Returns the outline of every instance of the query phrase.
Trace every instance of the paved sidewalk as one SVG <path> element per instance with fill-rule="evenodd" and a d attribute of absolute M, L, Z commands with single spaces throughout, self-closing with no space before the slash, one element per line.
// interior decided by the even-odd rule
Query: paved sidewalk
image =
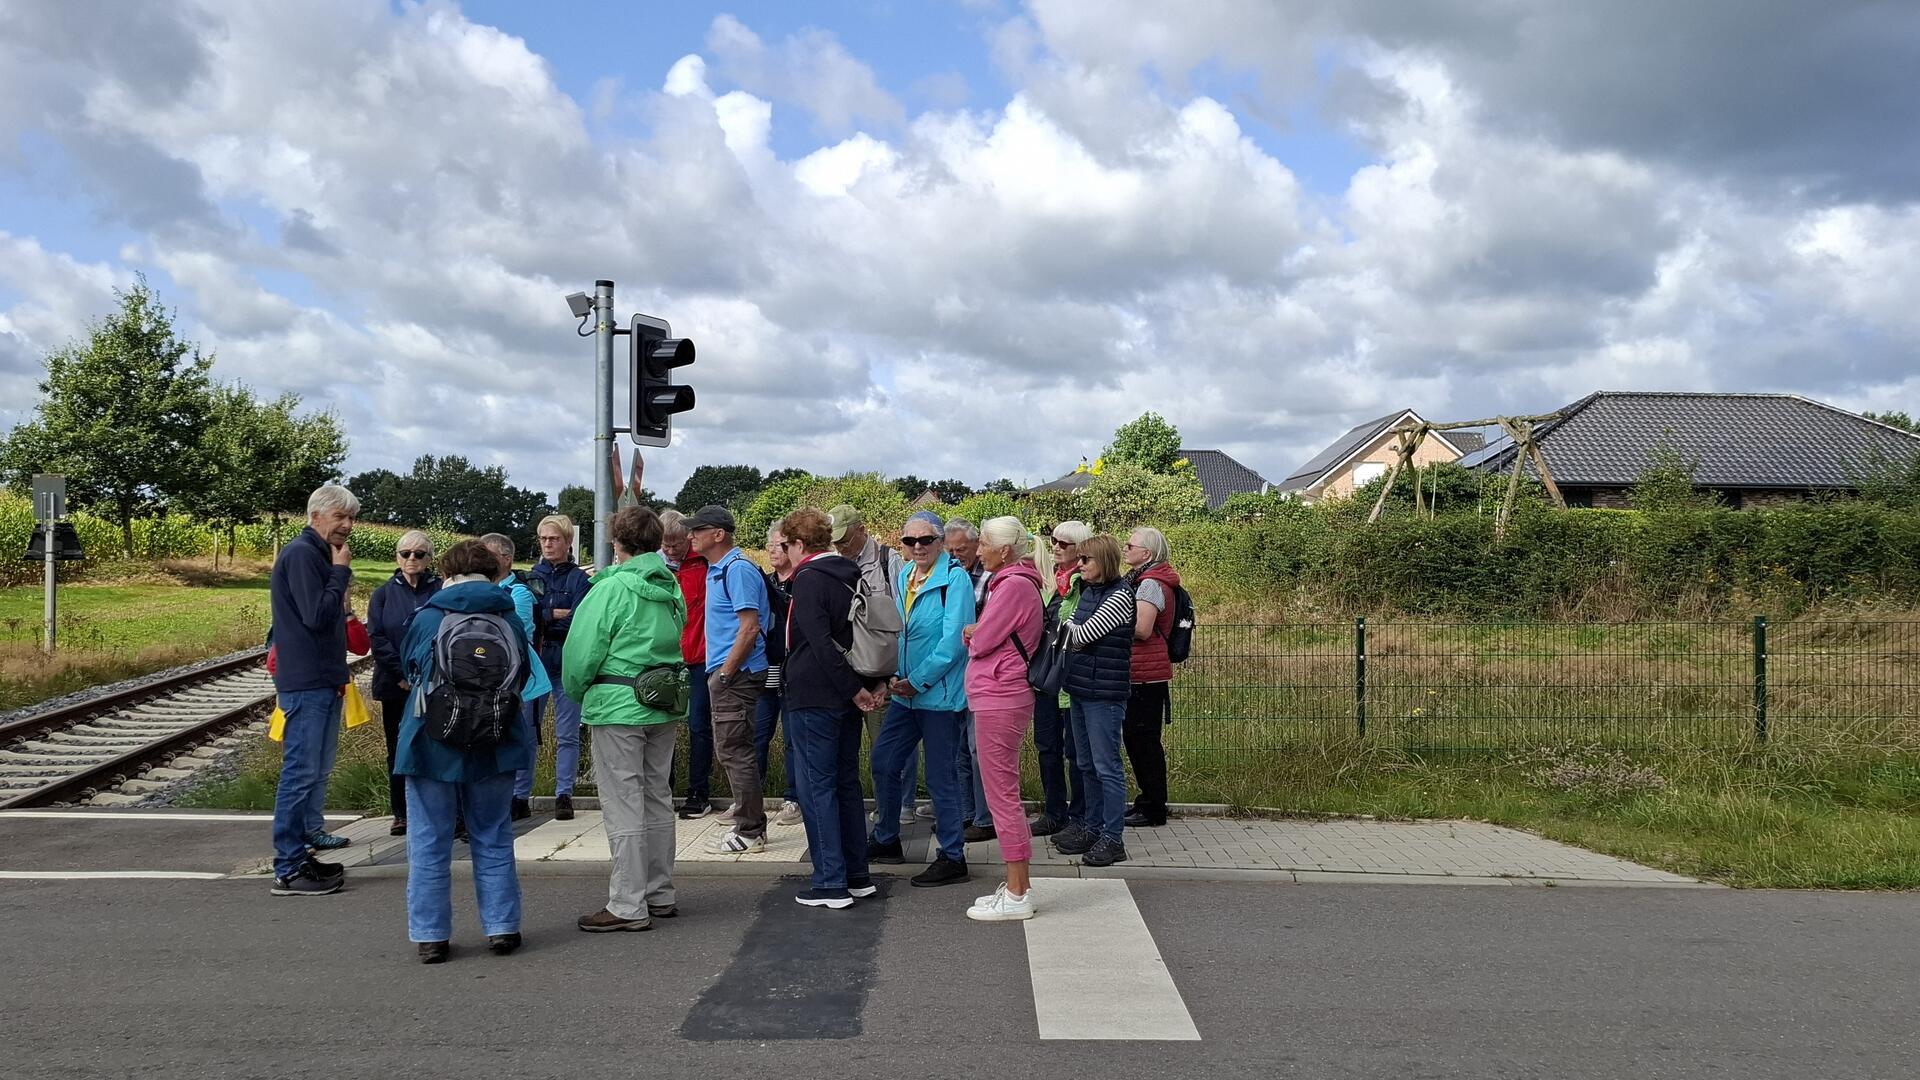
<path fill-rule="evenodd" d="M 1495 825 L 1466 821 L 1259 820 L 1187 815 L 1158 828 L 1127 830 L 1128 862 L 1107 869 L 1081 867 L 1078 858 L 1058 855 L 1043 840 L 1036 841 L 1032 869 L 1035 876 L 1290 880 L 1301 883 L 1372 882 L 1503 885 L 1550 884 L 1679 887 L 1709 887 L 1699 881 Z M 740 856 L 708 854 L 705 845 L 729 828 L 715 817 L 677 822 L 676 864 L 680 874 L 778 874 L 803 872 L 807 862 L 804 829 L 769 825 L 767 852 Z M 569 823 L 542 816 L 522 825 L 515 851 L 523 873 L 598 873 L 610 861 L 608 842 L 599 812 L 584 809 Z M 359 841 L 346 855 L 346 865 L 367 867 L 405 863 L 404 841 L 386 837 L 387 818 L 368 818 L 339 831 Z M 926 822 L 901 827 L 909 874 L 930 860 L 931 828 Z M 968 861 L 973 867 L 998 866 L 1004 861 L 997 841 L 968 845 Z"/>

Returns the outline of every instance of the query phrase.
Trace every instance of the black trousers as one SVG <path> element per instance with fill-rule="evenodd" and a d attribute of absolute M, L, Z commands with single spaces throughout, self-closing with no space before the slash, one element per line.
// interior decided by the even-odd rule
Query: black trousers
<path fill-rule="evenodd" d="M 404 695 L 398 698 L 380 699 L 382 726 L 385 743 L 391 813 L 394 818 L 404 820 L 407 814 L 404 777 L 395 776 L 393 772 L 398 744 L 399 728 L 408 698 Z"/>
<path fill-rule="evenodd" d="M 1162 742 L 1162 730 L 1168 719 L 1170 702 L 1170 683 L 1133 683 L 1123 723 L 1124 746 L 1140 790 L 1131 808 L 1155 822 L 1164 822 L 1167 816 L 1167 792 L 1166 756 Z"/>

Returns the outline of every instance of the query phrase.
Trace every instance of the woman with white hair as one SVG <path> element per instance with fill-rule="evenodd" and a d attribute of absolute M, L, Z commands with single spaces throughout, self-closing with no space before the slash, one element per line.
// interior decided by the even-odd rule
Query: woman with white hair
<path fill-rule="evenodd" d="M 373 592 L 367 612 L 374 661 L 371 691 L 381 707 L 389 783 L 391 835 L 406 835 L 407 811 L 404 777 L 393 775 L 399 728 L 411 687 L 404 676 L 401 647 L 414 614 L 441 589 L 441 580 L 433 571 L 434 544 L 429 534 L 415 528 L 402 535 L 396 547 L 397 569 L 392 577 Z"/>
<path fill-rule="evenodd" d="M 1128 827 L 1157 827 L 1166 824 L 1168 808 L 1166 757 L 1161 734 L 1170 714 L 1170 688 L 1172 670 L 1167 641 L 1173 625 L 1175 590 L 1180 587 L 1180 577 L 1169 564 L 1170 550 L 1164 534 L 1154 527 L 1134 528 L 1122 553 L 1136 600 L 1131 661 L 1131 686 L 1123 726 L 1124 743 L 1140 792 L 1124 818 Z"/>
<path fill-rule="evenodd" d="M 1067 764 L 1074 757 L 1069 728 L 1070 701 L 1064 691 L 1056 695 L 1035 690 L 1034 737 L 1043 796 L 1042 812 L 1028 824 L 1033 836 L 1049 836 L 1062 830 L 1070 821 L 1079 820 L 1085 811 L 1078 770 Z M 1048 586 L 1045 598 L 1049 622 L 1071 617 L 1078 607 L 1081 589 L 1077 560 L 1078 545 L 1094 535 L 1087 524 L 1073 520 L 1057 523 L 1051 530 L 1045 547 L 1035 549 L 1036 564 Z"/>
<path fill-rule="evenodd" d="M 978 622 L 965 629 L 968 659 L 964 684 L 977 738 L 980 782 L 995 822 L 1008 877 L 992 894 L 978 898 L 966 914 L 977 922 L 1031 919 L 1034 911 L 1029 872 L 1032 844 L 1019 789 L 1021 744 L 1034 716 L 1035 699 L 1028 681 L 1028 660 L 1040 644 L 1044 628 L 1042 598 L 1048 587 L 1030 557 L 1034 539 L 1017 519 L 1009 516 L 990 519 L 982 526 L 978 555 L 988 574 L 985 591 L 988 601 Z"/>

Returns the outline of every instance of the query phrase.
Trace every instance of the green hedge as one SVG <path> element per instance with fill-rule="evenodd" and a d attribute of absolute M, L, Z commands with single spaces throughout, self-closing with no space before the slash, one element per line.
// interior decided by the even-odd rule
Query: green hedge
<path fill-rule="evenodd" d="M 1245 601 L 1318 612 L 1364 613 L 1380 611 L 1459 617 L 1635 617 L 1710 614 L 1734 605 L 1788 613 L 1831 602 L 1913 604 L 1920 601 L 1920 514 L 1861 501 L 1769 510 L 1611 511 L 1606 510 L 1524 511 L 1516 515 L 1503 542 L 1495 542 L 1491 516 L 1462 514 L 1423 519 L 1403 515 L 1365 526 L 1319 510 L 1269 516 L 1250 523 L 1205 522 L 1169 528 L 1176 564 L 1202 598 Z"/>

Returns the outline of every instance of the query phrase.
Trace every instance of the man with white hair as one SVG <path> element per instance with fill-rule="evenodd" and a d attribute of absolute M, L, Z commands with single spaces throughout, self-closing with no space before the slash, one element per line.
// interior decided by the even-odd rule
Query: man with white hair
<path fill-rule="evenodd" d="M 321 831 L 309 836 L 309 821 L 320 819 L 342 719 L 343 694 L 350 677 L 346 657 L 345 601 L 352 582 L 350 534 L 361 505 L 345 487 L 329 483 L 313 491 L 308 502 L 308 525 L 278 555 L 270 577 L 271 635 L 275 652 L 274 682 L 281 711 L 285 714 L 283 760 L 275 801 L 273 839 L 275 851 L 273 896 L 324 895 L 339 891 L 345 878 L 341 866 L 314 859 L 310 849 L 346 846 L 346 840 Z"/>

